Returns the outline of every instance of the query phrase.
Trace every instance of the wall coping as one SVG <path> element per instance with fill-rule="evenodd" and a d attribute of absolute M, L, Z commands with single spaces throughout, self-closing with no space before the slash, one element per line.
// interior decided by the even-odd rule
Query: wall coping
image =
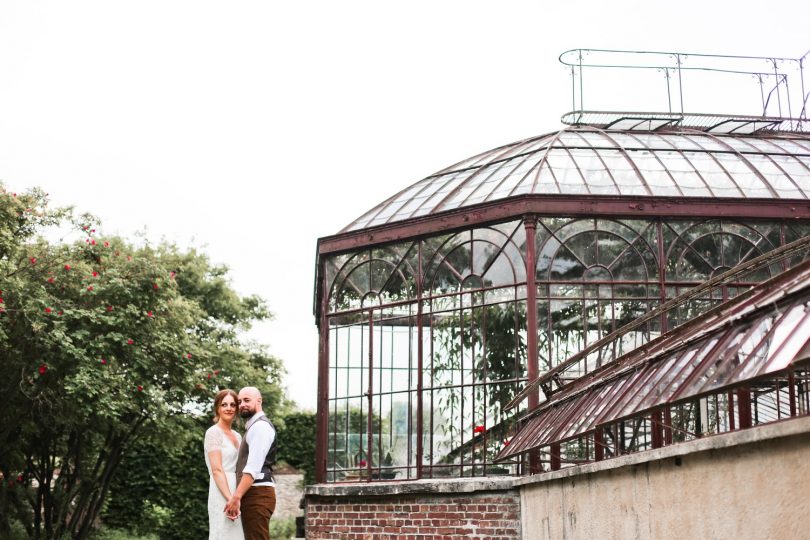
<path fill-rule="evenodd" d="M 315 496 L 323 497 L 342 496 L 388 496 L 392 495 L 472 493 L 490 491 L 502 491 L 514 489 L 514 477 L 476 477 L 474 478 L 426 479 L 409 481 L 387 482 L 372 482 L 329 484 L 319 484 L 306 486 L 305 493 L 306 497 Z"/>
<path fill-rule="evenodd" d="M 439 494 L 505 491 L 524 486 L 617 469 L 714 450 L 746 445 L 769 440 L 796 436 L 810 433 L 810 415 L 797 418 L 792 418 L 746 429 L 702 438 L 657 449 L 630 454 L 600 461 L 524 477 L 488 477 L 441 479 L 431 479 L 391 482 L 372 482 L 310 485 L 305 488 L 305 496 L 310 497 L 383 496 L 417 494 Z"/>

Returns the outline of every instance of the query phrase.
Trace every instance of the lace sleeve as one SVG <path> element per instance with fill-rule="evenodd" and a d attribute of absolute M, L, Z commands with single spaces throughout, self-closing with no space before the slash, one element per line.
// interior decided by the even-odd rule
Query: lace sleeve
<path fill-rule="evenodd" d="M 221 450 L 223 442 L 223 436 L 222 432 L 214 427 L 207 429 L 204 440 L 204 450 L 206 454 L 212 451 L 217 450 Z"/>

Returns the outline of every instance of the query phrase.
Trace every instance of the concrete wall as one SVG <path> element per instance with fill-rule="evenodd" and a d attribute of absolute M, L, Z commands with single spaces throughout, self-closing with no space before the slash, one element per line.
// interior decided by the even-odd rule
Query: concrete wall
<path fill-rule="evenodd" d="M 521 480 L 521 514 L 523 538 L 527 540 L 552 539 L 655 539 L 716 538 L 787 539 L 810 538 L 810 527 L 807 523 L 810 507 L 807 484 L 810 473 L 810 418 L 801 418 L 616 459 Z"/>
<path fill-rule="evenodd" d="M 810 474 L 810 417 L 803 417 L 580 466 L 523 478 L 489 478 L 319 485 L 306 487 L 308 539 L 371 539 L 492 538 L 536 540 L 543 539 L 797 539 L 810 538 L 810 496 L 806 487 Z"/>

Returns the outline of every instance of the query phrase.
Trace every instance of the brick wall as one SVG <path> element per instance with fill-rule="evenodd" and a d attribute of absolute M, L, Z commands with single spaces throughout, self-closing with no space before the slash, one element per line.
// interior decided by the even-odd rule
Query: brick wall
<path fill-rule="evenodd" d="M 309 497 L 306 512 L 306 526 L 307 538 L 314 539 L 374 540 L 381 539 L 420 540 L 484 539 L 493 540 L 515 540 L 520 538 L 520 497 L 518 491 L 492 492 L 461 494 L 429 494 L 362 497 Z"/>

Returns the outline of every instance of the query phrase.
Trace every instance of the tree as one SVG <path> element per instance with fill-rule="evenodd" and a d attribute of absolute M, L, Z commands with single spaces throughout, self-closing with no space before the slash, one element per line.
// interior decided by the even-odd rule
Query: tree
<path fill-rule="evenodd" d="M 164 439 L 178 430 L 178 419 L 206 410 L 216 388 L 262 381 L 268 401 L 282 402 L 280 363 L 257 347 L 240 344 L 239 333 L 253 322 L 270 316 L 264 302 L 256 296 L 240 297 L 228 284 L 226 267 L 212 265 L 204 254 L 167 244 L 132 243 L 117 237 L 98 236 L 96 220 L 89 215 L 75 216 L 71 208 L 48 209 L 46 195 L 37 189 L 19 196 L 2 190 L 0 194 L 0 292 L 0 387 L 6 406 L 0 409 L 0 472 L 4 481 L 0 493 L 0 537 L 7 534 L 12 519 L 21 522 L 33 538 L 89 537 L 125 455 L 139 441 Z M 52 226 L 68 227 L 83 238 L 72 243 L 50 242 L 39 235 Z"/>
<path fill-rule="evenodd" d="M 293 412 L 286 415 L 281 423 L 276 426 L 278 431 L 278 459 L 304 472 L 304 484 L 314 483 L 315 451 L 314 442 L 316 438 L 316 418 L 314 413 L 308 412 Z"/>
<path fill-rule="evenodd" d="M 436 320 L 433 327 L 435 343 L 432 375 L 436 386 L 446 385 L 447 389 L 437 399 L 437 412 L 442 419 L 439 426 L 447 438 L 445 453 L 440 457 L 432 456 L 438 463 L 452 463 L 460 458 L 463 463 L 489 460 L 497 453 L 515 421 L 514 413 L 503 413 L 503 407 L 517 394 L 518 386 L 514 380 L 523 375 L 525 369 L 526 347 L 524 336 L 520 332 L 526 325 L 526 312 L 513 302 L 493 305 L 478 305 L 470 309 L 457 311 Z M 453 381 L 461 379 L 465 369 L 472 373 L 475 384 L 472 403 L 462 404 L 462 389 L 452 385 Z M 488 418 L 489 426 L 477 425 L 484 418 Z M 462 434 L 461 429 L 470 430 Z"/>

